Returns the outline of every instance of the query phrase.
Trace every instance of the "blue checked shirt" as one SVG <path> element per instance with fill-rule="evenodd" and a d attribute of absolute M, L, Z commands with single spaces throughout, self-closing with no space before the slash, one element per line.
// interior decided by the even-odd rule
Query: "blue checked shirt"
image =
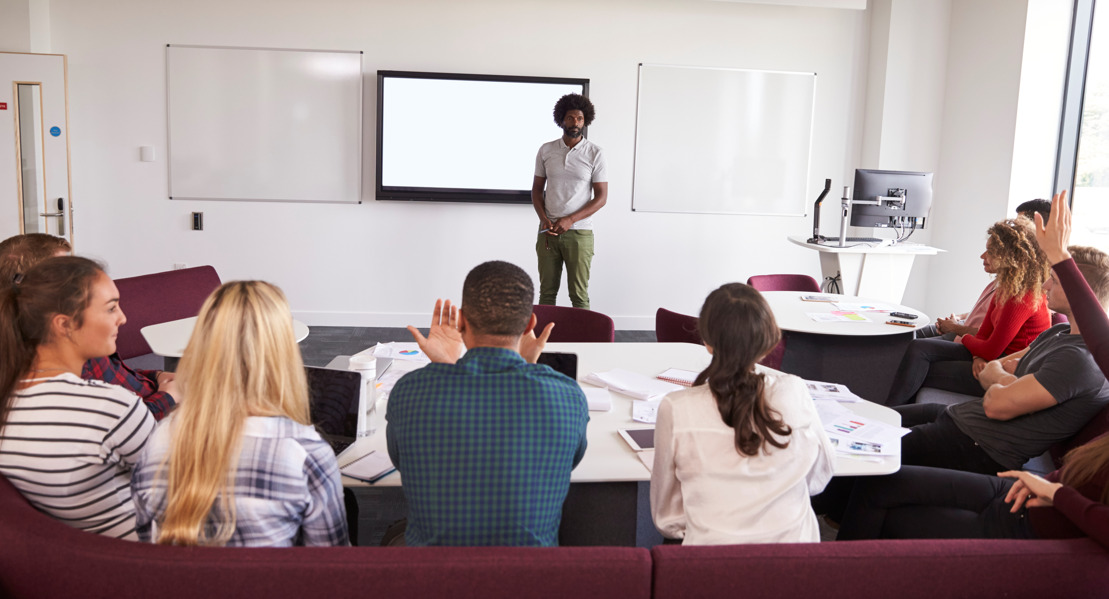
<path fill-rule="evenodd" d="M 386 431 L 390 458 L 401 473 L 408 507 L 407 545 L 500 546 L 557 546 L 562 507 L 570 482 L 570 472 L 586 453 L 587 399 L 576 382 L 546 366 L 526 363 L 517 352 L 505 349 L 480 347 L 471 349 L 455 364 L 431 364 L 398 380 L 388 402 Z"/>
<path fill-rule="evenodd" d="M 249 417 L 244 424 L 241 446 L 234 475 L 235 531 L 226 546 L 277 547 L 297 545 L 314 546 L 349 546 L 343 491 L 334 451 L 312 428 L 283 417 Z M 157 523 L 164 518 L 167 505 L 167 468 L 164 463 L 168 452 L 174 416 L 172 414 L 160 424 L 148 442 L 132 475 L 132 486 L 139 540 L 149 542 L 157 539 Z M 208 532 L 215 533 L 217 522 L 214 510 L 206 525 Z"/>

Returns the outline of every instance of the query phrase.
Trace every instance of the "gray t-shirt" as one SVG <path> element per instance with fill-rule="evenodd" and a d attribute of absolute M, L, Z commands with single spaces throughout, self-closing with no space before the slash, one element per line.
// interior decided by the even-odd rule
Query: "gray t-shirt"
<path fill-rule="evenodd" d="M 547 217 L 552 220 L 567 216 L 580 209 L 592 199 L 592 183 L 608 182 L 606 162 L 601 148 L 595 144 L 584 138 L 570 149 L 560 138 L 541 145 L 536 158 L 535 176 L 546 178 L 545 196 L 544 201 Z M 592 216 L 573 223 L 572 230 L 592 230 Z"/>
<path fill-rule="evenodd" d="M 1012 469 L 1019 469 L 1029 459 L 1039 455 L 1055 444 L 1069 439 L 1091 420 L 1109 401 L 1109 383 L 1096 365 L 1081 336 L 1069 334 L 1071 325 L 1065 323 L 1051 327 L 1036 338 L 1029 347 L 1029 351 L 1020 361 L 1014 374 L 1019 377 L 1030 374 L 1053 396 L 1058 405 L 1006 421 L 992 420 L 985 415 L 982 398 L 948 407 L 948 412 L 960 430 L 971 438 L 992 458 L 1000 464 Z"/>

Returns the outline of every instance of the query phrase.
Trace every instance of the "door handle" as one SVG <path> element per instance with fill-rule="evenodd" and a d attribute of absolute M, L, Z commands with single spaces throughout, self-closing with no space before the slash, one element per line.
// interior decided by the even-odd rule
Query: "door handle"
<path fill-rule="evenodd" d="M 39 213 L 40 216 L 45 217 L 55 217 L 59 218 L 59 236 L 65 236 L 65 225 L 64 198 L 58 198 L 57 200 L 58 212 L 47 212 Z"/>
<path fill-rule="evenodd" d="M 42 213 L 38 214 L 41 216 L 48 217 L 60 217 L 64 216 L 64 212 L 56 212 L 52 213 Z"/>

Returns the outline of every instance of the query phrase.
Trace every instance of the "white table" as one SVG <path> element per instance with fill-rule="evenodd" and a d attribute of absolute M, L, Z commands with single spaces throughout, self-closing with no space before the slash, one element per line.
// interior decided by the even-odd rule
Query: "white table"
<path fill-rule="evenodd" d="M 588 446 L 585 456 L 571 474 L 571 483 L 610 482 L 641 482 L 650 480 L 650 471 L 616 431 L 622 428 L 649 428 L 653 425 L 636 422 L 630 418 L 634 399 L 612 392 L 613 406 L 609 412 L 591 412 L 587 432 Z M 548 343 L 547 351 L 577 353 L 579 379 L 590 373 L 620 368 L 653 377 L 670 367 L 699 371 L 709 364 L 710 356 L 703 346 L 684 343 Z M 899 470 L 899 458 L 883 457 L 878 462 L 837 455 L 834 469 L 836 474 L 853 476 L 890 474 Z M 340 467 L 373 450 L 388 452 L 383 425 L 372 437 L 360 439 L 339 456 Z M 866 401 L 842 404 L 860 415 L 895 425 L 900 425 L 900 414 L 889 408 Z M 377 481 L 374 486 L 401 486 L 401 475 L 395 472 Z M 347 486 L 359 486 L 367 484 L 344 476 L 343 483 Z"/>
<path fill-rule="evenodd" d="M 796 245 L 818 251 L 822 273 L 825 279 L 838 277 L 840 281 L 840 291 L 848 295 L 878 298 L 884 301 L 898 303 L 902 300 L 913 262 L 918 255 L 935 255 L 944 250 L 909 242 L 893 245 L 883 245 L 847 242 L 847 247 L 838 247 L 838 242 L 830 245 L 808 243 L 807 238 L 802 236 L 791 236 L 787 239 Z"/>
<path fill-rule="evenodd" d="M 166 358 L 167 370 L 173 370 L 172 366 L 182 357 L 196 323 L 198 317 L 191 317 L 182 319 L 145 326 L 140 331 L 153 353 Z M 298 343 L 309 335 L 309 328 L 303 322 L 293 319 L 293 330 L 295 338 Z"/>
<path fill-rule="evenodd" d="M 846 385 L 859 395 L 872 401 L 884 401 L 901 358 L 916 329 L 928 325 L 931 319 L 921 311 L 894 302 L 838 295 L 846 302 L 884 304 L 896 311 L 916 314 L 912 328 L 886 324 L 891 318 L 887 312 L 861 312 L 870 322 L 816 322 L 807 313 L 830 312 L 837 309 L 832 303 L 801 301 L 801 295 L 814 295 L 807 292 L 781 291 L 763 293 L 774 314 L 786 342 L 786 350 L 781 369 L 806 379 L 833 382 Z"/>

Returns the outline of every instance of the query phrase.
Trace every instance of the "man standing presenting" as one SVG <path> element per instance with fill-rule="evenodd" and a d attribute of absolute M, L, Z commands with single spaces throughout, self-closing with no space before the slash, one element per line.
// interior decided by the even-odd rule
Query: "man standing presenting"
<path fill-rule="evenodd" d="M 607 199 L 608 181 L 606 165 L 602 149 L 583 137 L 583 130 L 594 121 L 595 111 L 589 99 L 579 94 L 567 94 L 558 100 L 554 108 L 554 121 L 564 132 L 562 137 L 542 145 L 538 151 L 532 191 L 532 202 L 540 221 L 539 232 L 536 247 L 540 280 L 539 304 L 555 305 L 565 262 L 569 294 L 573 307 L 589 309 L 588 287 L 594 244 L 591 216 L 604 206 Z"/>
<path fill-rule="evenodd" d="M 537 338 L 534 333 L 536 318 L 532 313 L 534 290 L 530 277 L 518 266 L 493 260 L 475 267 L 465 278 L 461 309 L 437 300 L 427 338 L 414 327 L 408 328 L 432 364 L 403 376 L 393 388 L 388 405 L 386 432 L 389 456 L 403 477 L 403 489 L 409 506 L 405 543 L 411 546 L 555 546 L 571 472 L 585 454 L 588 410 L 584 394 L 576 382 L 544 365 L 535 364 L 554 324 L 549 324 Z"/>

